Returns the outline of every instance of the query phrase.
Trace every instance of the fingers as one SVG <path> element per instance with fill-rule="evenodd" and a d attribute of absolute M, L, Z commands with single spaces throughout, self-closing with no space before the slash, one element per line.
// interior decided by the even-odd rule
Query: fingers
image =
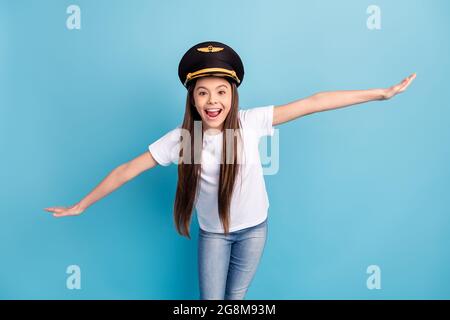
<path fill-rule="evenodd" d="M 67 208 L 61 207 L 50 207 L 48 208 L 44 208 L 46 211 L 60 213 L 64 211 L 65 210 L 67 210 Z"/>
<path fill-rule="evenodd" d="M 54 217 L 58 218 L 61 217 L 67 216 L 71 214 L 65 213 L 54 213 L 53 216 Z"/>
<path fill-rule="evenodd" d="M 402 92 L 407 89 L 407 88 L 412 82 L 416 77 L 416 73 L 413 73 L 402 81 L 402 85 L 400 89 L 399 88 L 399 92 Z"/>
<path fill-rule="evenodd" d="M 412 74 L 406 78 L 407 82 L 410 83 L 416 78 L 417 75 L 418 74 L 414 73 Z"/>
<path fill-rule="evenodd" d="M 58 217 L 73 216 L 77 215 L 79 214 L 72 212 L 68 211 L 64 211 L 66 212 L 53 213 L 53 217 L 60 218 Z"/>
<path fill-rule="evenodd" d="M 416 73 L 414 73 L 405 78 L 398 84 L 392 87 L 393 91 L 394 91 L 394 95 L 402 92 L 406 90 L 407 88 L 416 77 Z"/>
<path fill-rule="evenodd" d="M 65 216 L 74 215 L 71 211 L 70 213 L 70 209 L 65 207 L 49 207 L 43 209 L 49 212 L 52 212 L 54 217 L 61 217 Z"/>
<path fill-rule="evenodd" d="M 408 86 L 416 77 L 416 73 L 414 73 L 412 74 L 406 78 L 405 78 L 404 82 L 405 81 Z"/>

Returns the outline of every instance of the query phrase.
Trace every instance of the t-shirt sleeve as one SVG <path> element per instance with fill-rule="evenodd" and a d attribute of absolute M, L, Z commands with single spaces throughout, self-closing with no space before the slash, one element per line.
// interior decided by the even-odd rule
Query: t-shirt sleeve
<path fill-rule="evenodd" d="M 164 166 L 168 166 L 172 163 L 178 163 L 179 152 L 180 148 L 180 137 L 181 131 L 180 127 L 178 127 L 168 132 L 157 140 L 152 143 L 147 147 L 153 157 L 160 165 Z"/>
<path fill-rule="evenodd" d="M 273 124 L 273 115 L 274 105 L 267 106 L 259 107 L 243 110 L 242 109 L 240 115 L 241 121 L 246 127 L 253 130 L 257 133 L 259 137 L 268 136 L 273 136 L 274 132 Z"/>

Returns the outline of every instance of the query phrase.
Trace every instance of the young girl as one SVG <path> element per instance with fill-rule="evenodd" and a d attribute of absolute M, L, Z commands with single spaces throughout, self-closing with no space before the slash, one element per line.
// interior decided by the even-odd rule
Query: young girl
<path fill-rule="evenodd" d="M 324 92 L 280 106 L 271 105 L 239 111 L 238 87 L 243 81 L 244 69 L 241 59 L 233 49 L 220 42 L 209 41 L 195 45 L 186 52 L 180 61 L 178 73 L 181 82 L 188 89 L 184 119 L 182 125 L 170 131 L 149 146 L 149 150 L 136 158 L 116 168 L 81 201 L 70 207 L 56 207 L 44 208 L 56 217 L 79 215 L 92 204 L 143 172 L 159 164 L 165 166 L 175 162 L 178 166 L 178 179 L 174 209 L 174 220 L 178 232 L 190 239 L 189 228 L 192 214 L 195 207 L 199 224 L 198 260 L 200 299 L 243 299 L 255 273 L 264 249 L 267 235 L 267 212 L 269 206 L 258 149 L 261 136 L 273 135 L 273 127 L 305 115 L 375 100 L 386 100 L 406 90 L 416 75 L 412 74 L 397 85 L 384 89 Z"/>

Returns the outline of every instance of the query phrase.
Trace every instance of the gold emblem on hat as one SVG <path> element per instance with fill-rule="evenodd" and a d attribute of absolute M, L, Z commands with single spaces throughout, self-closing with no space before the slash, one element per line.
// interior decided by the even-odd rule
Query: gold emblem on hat
<path fill-rule="evenodd" d="M 225 48 L 219 47 L 215 47 L 211 45 L 207 46 L 209 47 L 197 48 L 198 51 L 203 52 L 209 53 L 214 52 L 218 52 L 223 50 Z"/>

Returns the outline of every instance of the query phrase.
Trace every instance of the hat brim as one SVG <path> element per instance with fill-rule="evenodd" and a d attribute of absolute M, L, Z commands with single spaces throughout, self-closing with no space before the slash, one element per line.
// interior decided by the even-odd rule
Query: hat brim
<path fill-rule="evenodd" d="M 212 76 L 227 77 L 232 79 L 238 83 L 236 84 L 240 84 L 240 80 L 237 76 L 235 71 L 222 68 L 206 68 L 188 74 L 184 83 L 184 86 L 188 86 L 187 85 L 191 80 L 202 77 L 208 76 Z"/>

